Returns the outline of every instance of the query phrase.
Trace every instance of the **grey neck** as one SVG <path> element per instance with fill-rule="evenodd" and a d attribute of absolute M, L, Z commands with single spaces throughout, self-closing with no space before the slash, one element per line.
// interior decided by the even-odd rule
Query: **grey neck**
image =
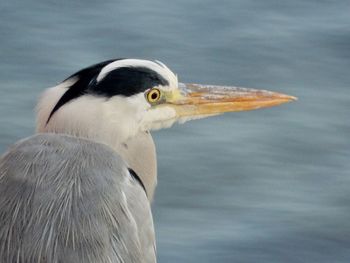
<path fill-rule="evenodd" d="M 113 145 L 113 149 L 118 153 L 132 170 L 134 170 L 142 182 L 146 190 L 147 195 L 149 200 L 152 201 L 156 185 L 157 185 L 157 164 L 155 144 L 151 135 L 149 132 L 142 132 L 130 139 L 129 139 L 121 144 Z"/>

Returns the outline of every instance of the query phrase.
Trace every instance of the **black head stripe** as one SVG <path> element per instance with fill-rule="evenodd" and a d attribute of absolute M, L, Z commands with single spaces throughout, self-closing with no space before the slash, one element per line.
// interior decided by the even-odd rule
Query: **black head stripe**
<path fill-rule="evenodd" d="M 110 71 L 101 81 L 96 81 L 96 80 L 89 85 L 88 92 L 91 93 L 108 97 L 111 97 L 116 95 L 131 96 L 135 94 L 143 92 L 153 87 L 161 85 L 164 86 L 169 85 L 169 82 L 162 76 L 158 73 L 148 68 L 144 67 L 123 67 Z"/>
<path fill-rule="evenodd" d="M 102 68 L 111 63 L 115 61 L 121 59 L 113 59 L 115 60 L 110 60 L 102 62 L 81 70 L 64 80 L 65 81 L 69 79 L 75 77 L 79 79 L 63 94 L 63 95 L 57 103 L 51 112 L 47 121 L 47 123 L 48 123 L 54 113 L 61 107 L 65 104 L 74 99 L 77 98 L 85 93 L 91 80 L 97 75 L 98 75 Z"/>
<path fill-rule="evenodd" d="M 146 67 L 125 67 L 117 68 L 107 73 L 105 77 L 99 81 L 97 81 L 97 77 L 103 68 L 109 64 L 120 59 L 115 59 L 106 61 L 93 65 L 78 72 L 72 75 L 65 80 L 76 77 L 78 80 L 64 93 L 51 112 L 47 121 L 47 124 L 55 112 L 65 104 L 85 94 L 93 94 L 109 98 L 116 95 L 131 96 L 156 86 L 163 85 L 169 85 L 169 82 L 162 76 L 158 73 Z"/>
<path fill-rule="evenodd" d="M 92 65 L 88 67 L 84 68 L 65 79 L 63 82 L 69 79 L 77 76 L 80 77 L 88 76 L 89 75 L 94 74 L 94 75 L 99 73 L 102 69 L 102 68 L 111 63 L 119 60 L 123 60 L 125 58 L 117 58 L 119 59 L 114 59 L 108 60 L 95 64 Z"/>

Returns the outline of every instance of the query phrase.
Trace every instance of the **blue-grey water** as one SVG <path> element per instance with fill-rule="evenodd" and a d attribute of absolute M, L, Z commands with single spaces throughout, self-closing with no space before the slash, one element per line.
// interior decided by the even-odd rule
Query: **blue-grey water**
<path fill-rule="evenodd" d="M 135 57 L 161 60 L 177 73 L 181 81 L 242 86 L 275 90 L 300 97 L 297 102 L 259 111 L 226 114 L 222 116 L 188 123 L 154 133 L 158 151 L 159 182 L 153 209 L 157 236 L 158 262 L 237 262 L 286 263 L 305 262 L 309 263 L 350 262 L 350 0 L 304 0 L 282 1 L 278 0 L 160 1 L 80 1 L 11 1 L 3 0 L 0 5 L 0 151 L 4 152 L 9 145 L 34 132 L 34 107 L 38 96 L 45 88 L 56 84 L 75 71 L 85 66 L 110 58 L 121 57 Z"/>

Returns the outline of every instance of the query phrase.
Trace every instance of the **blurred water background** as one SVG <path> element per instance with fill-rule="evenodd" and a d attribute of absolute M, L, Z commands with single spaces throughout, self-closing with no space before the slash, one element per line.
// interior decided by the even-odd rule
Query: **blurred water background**
<path fill-rule="evenodd" d="M 154 133 L 158 151 L 159 171 L 159 183 L 153 208 L 157 235 L 159 262 L 260 262 L 264 263 L 285 262 L 350 262 L 350 18 L 350 0 L 301 0 L 285 1 L 275 0 L 163 1 L 159 0 L 143 1 L 16 1 L 2 0 L 0 6 L 0 151 L 4 152 L 8 146 L 23 137 L 31 135 L 34 130 L 34 107 L 38 96 L 46 87 L 54 85 L 81 68 L 109 58 L 132 57 L 161 60 L 177 73 L 181 81 L 263 88 L 298 96 L 298 101 L 280 107 L 250 112 L 227 114 L 223 116 L 189 123 Z"/>

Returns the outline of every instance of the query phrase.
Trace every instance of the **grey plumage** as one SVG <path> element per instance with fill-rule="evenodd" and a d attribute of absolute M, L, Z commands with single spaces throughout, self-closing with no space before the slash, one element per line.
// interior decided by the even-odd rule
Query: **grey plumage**
<path fill-rule="evenodd" d="M 0 263 L 96 263 L 141 262 L 154 263 L 156 259 L 154 230 L 150 206 L 157 181 L 156 149 L 149 131 L 170 127 L 173 123 L 211 116 L 231 111 L 249 110 L 281 104 L 297 98 L 283 94 L 243 88 L 193 84 L 179 84 L 176 75 L 162 63 L 136 59 L 123 59 L 104 62 L 85 68 L 58 85 L 46 90 L 40 98 L 37 108 L 37 132 L 43 133 L 18 142 L 0 159 Z M 137 173 L 131 176 L 129 168 Z"/>
<path fill-rule="evenodd" d="M 106 145 L 80 138 L 55 134 L 40 134 L 18 142 L 0 159 L 0 262 L 7 263 L 76 263 L 155 262 L 155 243 L 153 223 L 149 202 L 145 193 L 139 183 L 130 176 L 127 166 L 117 153 Z"/>

